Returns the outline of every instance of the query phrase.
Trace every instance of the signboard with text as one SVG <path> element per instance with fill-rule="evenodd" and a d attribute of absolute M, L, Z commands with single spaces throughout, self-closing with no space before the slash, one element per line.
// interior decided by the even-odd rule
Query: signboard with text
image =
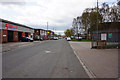
<path fill-rule="evenodd" d="M 108 36 L 108 38 L 112 38 L 112 33 L 109 33 Z"/>
<path fill-rule="evenodd" d="M 9 24 L 5 24 L 6 29 L 11 30 L 17 30 L 19 28 L 17 26 Z"/>
<path fill-rule="evenodd" d="M 102 35 L 101 33 L 101 40 L 107 40 L 107 34 L 103 33 Z"/>

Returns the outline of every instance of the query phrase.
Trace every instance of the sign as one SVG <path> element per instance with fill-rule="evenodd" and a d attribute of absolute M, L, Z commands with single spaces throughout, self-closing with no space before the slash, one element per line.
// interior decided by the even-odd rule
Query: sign
<path fill-rule="evenodd" d="M 112 33 L 109 33 L 108 36 L 108 38 L 112 38 Z"/>
<path fill-rule="evenodd" d="M 3 37 L 6 37 L 6 35 L 3 35 Z"/>
<path fill-rule="evenodd" d="M 9 24 L 5 24 L 6 29 L 11 30 L 17 30 L 18 27 L 14 25 Z"/>
<path fill-rule="evenodd" d="M 107 36 L 104 32 L 102 35 L 101 33 L 101 40 L 107 40 Z"/>
<path fill-rule="evenodd" d="M 49 31 L 48 34 L 50 33 Z"/>

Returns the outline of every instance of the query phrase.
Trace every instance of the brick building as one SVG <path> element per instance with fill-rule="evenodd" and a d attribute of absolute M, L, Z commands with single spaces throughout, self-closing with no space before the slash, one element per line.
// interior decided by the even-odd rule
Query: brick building
<path fill-rule="evenodd" d="M 51 39 L 53 37 L 54 33 L 53 31 L 49 30 L 48 31 L 43 29 L 34 29 L 34 39 L 37 35 L 38 36 L 44 39 L 44 40 L 49 39 Z"/>
<path fill-rule="evenodd" d="M 44 39 L 46 39 L 47 35 L 46 32 L 47 34 L 46 30 L 42 29 L 34 29 L 34 40 L 36 36 L 38 36 Z"/>
<path fill-rule="evenodd" d="M 26 36 L 27 37 L 33 37 L 34 29 L 24 25 L 17 23 L 16 23 L 2 19 L 0 19 L 0 42 L 16 42 L 20 40 L 20 37 Z"/>

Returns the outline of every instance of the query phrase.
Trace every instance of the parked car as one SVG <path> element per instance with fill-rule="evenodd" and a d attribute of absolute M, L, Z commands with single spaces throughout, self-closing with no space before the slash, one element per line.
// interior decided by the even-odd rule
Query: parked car
<path fill-rule="evenodd" d="M 54 40 L 58 40 L 58 37 L 54 37 Z"/>
<path fill-rule="evenodd" d="M 39 40 L 42 41 L 43 41 L 43 38 L 41 36 Z"/>
<path fill-rule="evenodd" d="M 20 40 L 22 42 L 33 42 L 33 39 L 28 37 L 21 37 Z"/>
<path fill-rule="evenodd" d="M 71 39 L 74 39 L 76 37 L 72 36 L 71 35 Z"/>
<path fill-rule="evenodd" d="M 35 36 L 34 40 L 38 40 L 43 41 L 43 38 L 37 35 L 38 36 Z"/>
<path fill-rule="evenodd" d="M 66 41 L 71 41 L 71 38 L 69 37 L 65 38 L 68 40 Z"/>
<path fill-rule="evenodd" d="M 82 39 L 82 37 L 75 37 L 75 39 L 83 40 Z"/>
<path fill-rule="evenodd" d="M 33 38 L 27 37 L 25 38 L 27 38 L 29 42 L 33 42 Z"/>
<path fill-rule="evenodd" d="M 40 36 L 36 35 L 34 39 L 35 40 L 40 40 Z"/>

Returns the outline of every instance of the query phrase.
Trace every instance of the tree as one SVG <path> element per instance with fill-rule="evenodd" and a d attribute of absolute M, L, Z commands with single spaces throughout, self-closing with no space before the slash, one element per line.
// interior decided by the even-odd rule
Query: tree
<path fill-rule="evenodd" d="M 88 8 L 83 12 L 82 17 L 82 23 L 84 26 L 87 33 L 88 33 L 94 28 L 96 27 L 92 27 L 97 24 L 97 8 L 89 8 L 88 10 Z M 102 18 L 103 18 L 101 14 L 98 12 L 98 23 L 101 23 L 102 22 Z"/>
<path fill-rule="evenodd" d="M 100 8 L 100 13 L 103 17 L 102 22 L 118 22 L 119 20 L 119 7 L 118 9 L 119 5 L 117 4 L 118 5 L 115 4 L 110 7 L 107 3 L 103 3 L 102 6 L 102 8 Z M 118 1 L 118 3 L 119 3 L 119 2 Z"/>
<path fill-rule="evenodd" d="M 68 29 L 64 32 L 67 37 L 75 36 L 74 35 L 73 29 Z"/>
<path fill-rule="evenodd" d="M 79 16 L 78 17 L 73 19 L 72 26 L 73 32 L 74 30 L 74 35 L 78 36 L 79 38 L 79 35 L 84 33 L 84 28 L 82 24 L 82 18 L 83 17 Z"/>
<path fill-rule="evenodd" d="M 108 4 L 104 3 L 100 6 L 102 6 L 100 9 L 100 13 L 103 17 L 102 22 L 109 22 L 110 18 L 109 20 L 110 16 L 109 17 L 110 13 L 110 8 Z"/>
<path fill-rule="evenodd" d="M 90 24 L 89 20 L 90 22 L 89 17 L 89 12 L 84 12 L 82 15 L 82 23 L 84 26 L 86 32 L 89 27 L 89 22 Z"/>

